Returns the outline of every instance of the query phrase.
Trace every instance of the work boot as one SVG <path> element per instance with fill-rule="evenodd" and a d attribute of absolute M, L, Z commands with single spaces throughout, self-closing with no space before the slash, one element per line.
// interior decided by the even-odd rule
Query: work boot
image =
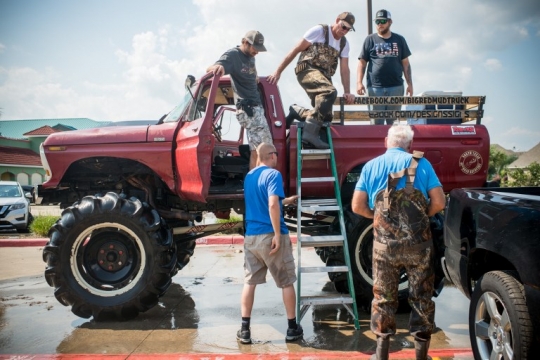
<path fill-rule="evenodd" d="M 415 340 L 415 346 L 416 360 L 432 360 L 432 358 L 431 357 L 427 355 L 430 343 L 430 340 L 426 341 L 419 341 Z"/>
<path fill-rule="evenodd" d="M 304 130 L 302 136 L 302 141 L 309 143 L 316 148 L 321 149 L 329 149 L 329 144 L 323 141 L 319 138 L 319 130 L 321 129 L 322 121 L 319 121 L 310 116 L 306 120 L 304 126 Z"/>
<path fill-rule="evenodd" d="M 389 337 L 385 338 L 379 337 L 378 335 L 377 340 L 377 346 L 376 351 L 370 358 L 370 360 L 388 360 L 389 358 L 389 344 L 390 340 Z"/>
<path fill-rule="evenodd" d="M 286 128 L 288 129 L 295 119 L 296 120 L 301 121 L 305 121 L 309 110 L 300 106 L 293 104 L 293 105 L 289 107 L 289 113 L 286 118 Z"/>

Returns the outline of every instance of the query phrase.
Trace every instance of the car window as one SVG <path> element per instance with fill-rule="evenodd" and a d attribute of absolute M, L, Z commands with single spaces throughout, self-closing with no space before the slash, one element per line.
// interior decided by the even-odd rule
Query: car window
<path fill-rule="evenodd" d="M 18 186 L 14 185 L 0 185 L 0 197 L 21 197 L 22 195 Z"/>

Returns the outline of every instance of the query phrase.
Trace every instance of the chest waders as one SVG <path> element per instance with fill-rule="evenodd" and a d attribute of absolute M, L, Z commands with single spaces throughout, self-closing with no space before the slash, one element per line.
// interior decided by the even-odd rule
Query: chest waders
<path fill-rule="evenodd" d="M 324 122 L 331 122 L 333 116 L 332 112 L 334 103 L 337 96 L 337 91 L 333 85 L 331 79 L 337 68 L 339 58 L 346 44 L 346 40 L 343 36 L 340 41 L 340 50 L 335 49 L 329 45 L 329 38 L 330 34 L 329 27 L 321 24 L 324 32 L 325 39 L 324 43 L 314 43 L 301 53 L 295 71 L 298 81 L 311 100 L 311 104 L 313 108 L 310 113 L 306 118 L 306 122 L 304 126 L 303 140 L 320 149 L 329 149 L 328 144 L 319 138 L 319 131 Z"/>
<path fill-rule="evenodd" d="M 435 307 L 432 297 L 434 285 L 433 245 L 429 223 L 428 210 L 428 203 L 423 193 L 413 187 L 418 162 L 424 154 L 420 152 L 414 152 L 410 167 L 389 175 L 387 187 L 376 195 L 374 220 L 373 265 L 373 297 L 371 315 L 371 329 L 378 337 L 377 355 L 380 349 L 381 356 L 373 359 L 388 359 L 388 338 L 396 333 L 395 315 L 398 305 L 398 289 L 401 268 L 406 270 L 409 283 L 409 302 L 411 309 L 409 329 L 417 344 L 417 358 L 425 359 L 433 327 Z M 406 185 L 403 189 L 395 190 L 399 180 L 406 176 Z"/>

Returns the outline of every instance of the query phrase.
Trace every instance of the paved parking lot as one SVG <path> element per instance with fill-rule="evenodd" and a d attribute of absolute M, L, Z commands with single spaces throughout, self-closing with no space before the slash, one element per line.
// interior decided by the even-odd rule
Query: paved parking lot
<path fill-rule="evenodd" d="M 0 359 L 16 358 L 21 359 L 48 358 L 53 355 L 72 356 L 85 353 L 88 359 L 116 355 L 123 359 L 161 358 L 200 359 L 329 359 L 354 358 L 367 359 L 375 348 L 374 336 L 368 328 L 369 313 L 360 312 L 361 330 L 355 330 L 347 312 L 338 305 L 311 308 L 302 321 L 305 332 L 304 339 L 295 343 L 285 343 L 286 319 L 281 301 L 281 293 L 271 279 L 257 288 L 252 324 L 253 345 L 240 345 L 234 337 L 240 323 L 239 299 L 243 280 L 243 255 L 241 246 L 216 246 L 204 245 L 197 248 L 191 262 L 173 278 L 173 284 L 156 307 L 132 320 L 124 322 L 97 322 L 77 317 L 55 299 L 52 288 L 48 286 L 43 277 L 44 266 L 40 247 L 14 248 L 0 248 Z M 468 335 L 467 317 L 468 301 L 456 289 L 444 289 L 437 302 L 436 322 L 437 330 L 433 337 L 430 353 L 435 359 L 472 359 Z M 391 342 L 392 359 L 413 359 L 412 339 L 407 331 L 408 314 L 398 314 L 398 333 Z M 313 274 L 314 278 L 304 282 L 308 291 L 324 293 L 333 287 L 324 275 Z M 317 265 L 321 262 L 311 248 L 303 252 L 303 261 Z"/>

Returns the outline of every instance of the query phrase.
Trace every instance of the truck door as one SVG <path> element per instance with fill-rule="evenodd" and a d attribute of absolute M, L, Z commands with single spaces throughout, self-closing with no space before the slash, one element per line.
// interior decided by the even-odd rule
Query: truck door
<path fill-rule="evenodd" d="M 174 154 L 176 177 L 176 187 L 178 195 L 183 199 L 201 202 L 205 202 L 209 191 L 212 157 L 215 140 L 213 133 L 213 113 L 215 97 L 219 82 L 219 77 L 212 78 L 213 74 L 209 73 L 203 77 L 194 88 L 192 103 L 181 124 L 175 140 L 176 146 Z"/>

